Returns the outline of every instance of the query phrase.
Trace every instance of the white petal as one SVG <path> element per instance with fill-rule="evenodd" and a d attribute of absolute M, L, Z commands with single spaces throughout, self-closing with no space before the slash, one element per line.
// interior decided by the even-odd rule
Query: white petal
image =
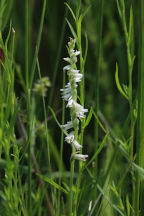
<path fill-rule="evenodd" d="M 84 109 L 83 106 L 82 106 L 76 102 L 74 100 L 71 106 L 71 104 L 70 103 L 71 107 L 73 105 L 73 106 L 75 109 L 76 114 L 78 118 L 85 118 L 85 117 L 84 113 L 89 111 L 87 110 L 89 109 Z M 70 106 L 69 105 L 69 107 L 70 107 Z"/>
<path fill-rule="evenodd" d="M 70 107 L 71 108 L 74 101 L 71 96 L 69 99 L 66 107 Z"/>
<path fill-rule="evenodd" d="M 65 61 L 70 63 L 70 58 L 68 56 L 67 58 L 63 58 L 64 61 L 65 59 Z"/>
<path fill-rule="evenodd" d="M 92 208 L 92 199 L 89 203 L 88 211 L 90 212 Z"/>
<path fill-rule="evenodd" d="M 60 89 L 60 90 L 62 93 L 61 92 L 62 96 L 62 99 L 65 99 L 63 100 L 68 101 L 71 96 L 71 86 L 69 82 L 65 87 L 64 89 Z"/>
<path fill-rule="evenodd" d="M 78 70 L 72 69 L 71 72 L 74 73 L 79 73 L 80 70 Z"/>
<path fill-rule="evenodd" d="M 86 159 L 88 156 L 89 155 L 76 154 L 74 156 L 75 159 L 83 161 L 86 161 Z"/>
<path fill-rule="evenodd" d="M 70 65 L 66 65 L 68 66 L 63 67 L 63 70 L 70 70 L 71 66 Z"/>
<path fill-rule="evenodd" d="M 61 125 L 61 127 L 65 129 L 66 131 L 72 128 L 73 128 L 73 126 L 72 121 L 68 121 L 65 125 Z"/>
<path fill-rule="evenodd" d="M 75 51 L 75 54 L 76 56 L 80 54 L 80 51 Z"/>
<path fill-rule="evenodd" d="M 74 140 L 74 135 L 73 134 L 69 134 L 65 137 L 65 141 L 69 144 L 73 142 Z"/>
<path fill-rule="evenodd" d="M 76 149 L 76 150 L 80 150 L 81 147 L 82 149 L 82 146 L 75 140 L 74 139 L 73 144 Z"/>

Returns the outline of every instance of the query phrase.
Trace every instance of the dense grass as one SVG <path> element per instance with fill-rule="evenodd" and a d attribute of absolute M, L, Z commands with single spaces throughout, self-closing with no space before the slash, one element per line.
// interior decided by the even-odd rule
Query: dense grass
<path fill-rule="evenodd" d="M 102 0 L 68 1 L 64 2 L 60 0 L 51 1 L 43 0 L 39 1 L 29 0 L 22 1 L 14 0 L 0 0 L 0 7 L 0 179 L 0 215 L 5 216 L 44 216 L 48 215 L 53 216 L 71 215 L 106 216 L 144 216 L 144 210 L 143 204 L 144 194 L 143 180 L 144 176 L 144 132 L 144 67 L 143 63 L 144 53 L 144 4 L 142 0 L 138 2 L 127 0 L 106 1 Z M 81 104 L 88 111 L 85 118 L 77 117 L 73 107 L 67 108 L 67 103 L 61 97 L 60 89 L 64 88 L 68 80 L 74 88 L 70 73 L 62 69 L 66 64 L 63 59 L 72 53 L 68 47 L 69 37 L 76 40 L 75 49 L 79 51 L 78 61 L 70 64 L 73 69 L 78 69 L 83 76 L 78 84 L 77 90 L 73 89 L 71 94 L 75 101 Z M 65 141 L 68 132 L 61 126 L 72 120 L 74 138 L 82 147 L 79 151 Z M 77 153 L 89 156 L 85 162 L 75 159 Z"/>

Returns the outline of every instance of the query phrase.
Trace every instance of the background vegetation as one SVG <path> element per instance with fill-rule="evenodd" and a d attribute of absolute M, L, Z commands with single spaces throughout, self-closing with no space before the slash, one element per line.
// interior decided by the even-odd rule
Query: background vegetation
<path fill-rule="evenodd" d="M 75 209 L 73 215 L 98 215 L 113 216 L 122 215 L 133 216 L 144 215 L 143 199 L 144 193 L 143 187 L 144 169 L 143 149 L 144 139 L 144 92 L 143 88 L 144 82 L 143 65 L 144 35 L 144 4 L 142 0 L 138 2 L 130 0 L 109 1 L 101 0 L 88 0 L 80 1 L 72 0 L 67 2 L 71 9 L 61 0 L 36 0 L 0 0 L 0 7 L 0 125 L 0 215 L 4 216 L 23 215 L 69 215 L 68 198 L 69 190 L 71 146 L 63 142 L 63 133 L 57 124 L 56 119 L 62 124 L 65 115 L 66 122 L 70 113 L 64 111 L 64 103 L 61 98 L 60 91 L 65 80 L 63 71 L 64 63 L 62 58 L 67 56 L 66 46 L 72 33 L 66 21 L 66 17 L 75 31 L 77 30 L 71 11 L 84 16 L 81 28 L 82 50 L 83 54 L 88 46 L 87 57 L 84 69 L 85 85 L 84 92 L 85 106 L 89 111 L 83 141 L 83 153 L 88 154 L 88 161 L 84 164 L 79 192 L 76 183 L 79 172 L 79 163 L 75 162 L 75 169 L 73 191 L 74 195 L 78 193 L 78 199 L 73 208 Z M 42 81 L 42 77 L 50 77 L 47 79 Z"/>

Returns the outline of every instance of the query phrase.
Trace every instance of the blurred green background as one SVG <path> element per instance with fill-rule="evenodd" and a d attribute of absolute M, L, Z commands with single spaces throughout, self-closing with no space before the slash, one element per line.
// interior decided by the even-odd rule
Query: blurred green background
<path fill-rule="evenodd" d="M 121 96 L 116 87 L 115 80 L 115 73 L 116 61 L 119 65 L 119 78 L 122 83 L 127 84 L 128 78 L 126 48 L 124 34 L 120 20 L 115 0 L 110 0 L 108 1 L 104 1 L 104 6 L 103 10 L 104 14 L 103 18 L 102 41 L 102 53 L 100 63 L 99 97 L 100 101 L 99 108 L 100 110 L 115 132 L 121 136 L 122 132 L 127 138 L 129 134 L 128 127 L 123 131 L 121 130 L 129 112 L 129 106 L 125 99 Z M 60 93 L 60 88 L 62 88 L 63 72 L 64 63 L 62 58 L 67 56 L 66 46 L 70 36 L 72 36 L 68 26 L 65 20 L 66 16 L 72 25 L 74 24 L 71 14 L 65 10 L 67 10 L 63 0 L 48 0 L 47 3 L 46 12 L 43 29 L 40 50 L 38 55 L 40 66 L 42 76 L 49 76 L 52 84 L 51 88 L 48 89 L 46 100 L 46 104 L 52 106 L 55 111 L 59 111 L 58 118 L 61 122 L 61 111 L 62 101 Z M 98 24 L 99 6 L 99 1 L 89 0 L 84 0 L 81 5 L 81 10 L 86 12 L 82 27 L 82 32 L 83 52 L 85 49 L 85 31 L 88 38 L 88 51 L 85 69 L 85 101 L 86 107 L 90 108 L 91 106 L 95 107 L 95 85 L 98 49 L 98 36 L 99 28 Z M 15 0 L 11 2 L 10 13 L 9 18 L 2 32 L 3 38 L 6 38 L 8 33 L 11 19 L 13 28 L 15 29 L 15 48 L 14 52 L 15 60 L 15 67 L 25 80 L 25 2 L 23 1 Z M 31 69 L 38 33 L 43 3 L 43 1 L 29 0 L 29 69 Z M 60 132 L 54 120 L 51 120 L 48 126 L 51 134 L 58 148 L 60 144 Z M 136 55 L 135 65 L 133 75 L 133 89 L 134 95 L 136 94 L 137 82 L 137 34 L 134 34 L 134 43 L 133 50 Z M 93 120 L 87 129 L 85 140 L 86 145 L 89 150 L 93 148 L 93 139 L 94 135 Z M 18 74 L 16 72 L 15 87 L 16 96 L 20 98 L 25 98 L 24 93 Z M 38 97 L 36 104 L 37 120 L 42 122 L 44 119 L 43 109 L 41 105 L 42 99 Z M 131 3 L 134 7 L 134 15 L 136 18 L 137 12 L 137 4 L 130 0 L 126 2 L 126 7 L 127 23 L 128 23 L 129 11 Z M 78 1 L 72 0 L 69 3 L 70 7 L 75 11 L 78 5 Z M 134 32 L 137 32 L 137 22 L 134 18 L 135 26 Z M 36 71 L 34 78 L 35 82 L 38 78 L 38 72 Z M 102 133 L 100 130 L 99 139 L 101 141 Z M 53 76 L 56 71 L 56 80 Z M 50 102 L 50 95 L 52 94 L 52 99 Z M 69 158 L 69 153 L 65 160 Z M 54 89 L 53 95 L 52 93 L 52 89 Z M 69 147 L 66 147 L 66 152 Z"/>

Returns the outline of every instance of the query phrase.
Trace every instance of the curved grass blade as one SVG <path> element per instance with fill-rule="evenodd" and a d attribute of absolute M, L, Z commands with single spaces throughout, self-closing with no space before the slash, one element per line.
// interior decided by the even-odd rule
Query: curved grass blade
<path fill-rule="evenodd" d="M 60 190 L 66 194 L 68 194 L 68 191 L 64 189 L 64 188 L 60 186 L 55 182 L 51 179 L 47 177 L 40 174 L 36 174 L 43 179 L 45 181 L 53 186 L 57 189 Z"/>
<path fill-rule="evenodd" d="M 120 84 L 118 74 L 118 66 L 116 62 L 116 67 L 115 78 L 116 84 L 119 91 L 128 101 L 128 97 L 123 90 Z"/>

